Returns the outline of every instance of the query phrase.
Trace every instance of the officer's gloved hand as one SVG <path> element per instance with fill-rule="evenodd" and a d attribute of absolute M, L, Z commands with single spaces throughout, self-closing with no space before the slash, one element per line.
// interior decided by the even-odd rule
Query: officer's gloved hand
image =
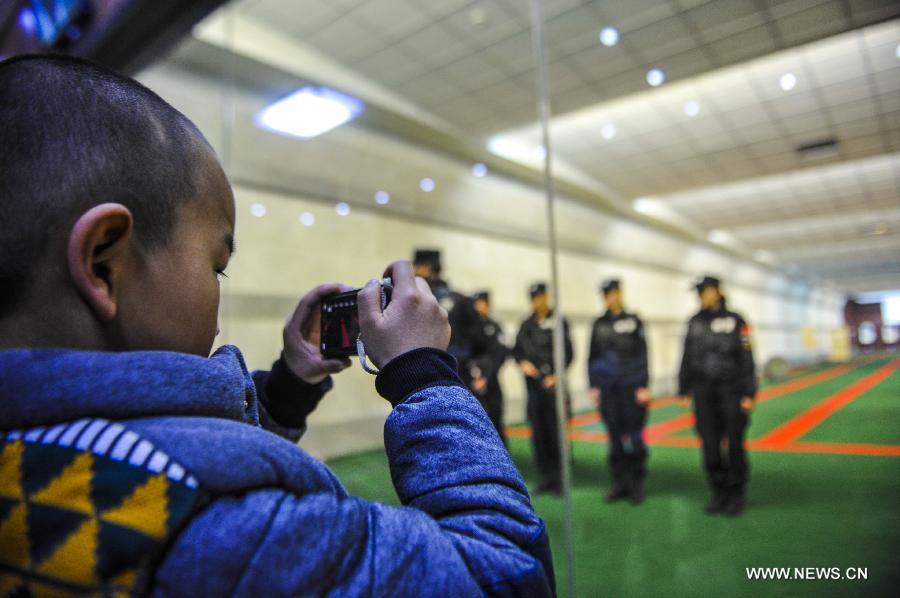
<path fill-rule="evenodd" d="M 740 407 L 744 413 L 749 414 L 753 410 L 755 403 L 754 398 L 750 397 L 743 397 L 740 402 Z"/>

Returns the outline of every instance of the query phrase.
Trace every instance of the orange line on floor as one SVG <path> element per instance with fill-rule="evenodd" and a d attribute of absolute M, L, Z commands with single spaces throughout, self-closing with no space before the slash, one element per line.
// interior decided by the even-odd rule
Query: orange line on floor
<path fill-rule="evenodd" d="M 865 377 L 816 404 L 755 441 L 756 447 L 773 448 L 780 448 L 793 443 L 819 425 L 829 417 L 889 377 L 896 369 L 899 361 L 892 361 Z"/>
<path fill-rule="evenodd" d="M 805 388 L 828 380 L 852 370 L 852 366 L 842 365 L 779 384 L 762 390 L 758 395 L 758 401 L 767 401 Z M 694 414 L 687 413 L 662 422 L 645 427 L 645 437 L 648 443 L 657 443 L 663 438 L 694 426 Z M 577 415 L 570 419 L 570 424 L 573 428 L 599 423 L 601 419 L 597 410 Z M 513 438 L 531 438 L 531 432 L 530 427 L 523 425 L 511 426 L 506 429 L 507 436 Z M 661 408 L 678 403 L 677 397 L 661 397 L 651 402 L 651 409 Z M 578 430 L 573 430 L 570 434 L 571 438 L 578 440 Z M 607 437 L 601 432 L 604 442 Z M 594 432 L 584 431 L 585 433 L 594 434 Z"/>
<path fill-rule="evenodd" d="M 757 402 L 768 401 L 803 389 L 816 384 L 826 381 L 850 371 L 853 367 L 844 365 L 832 368 L 769 387 L 759 392 L 757 396 Z M 648 442 L 653 442 L 691 427 L 695 424 L 694 414 L 685 414 L 664 422 L 645 427 L 645 437 Z"/>

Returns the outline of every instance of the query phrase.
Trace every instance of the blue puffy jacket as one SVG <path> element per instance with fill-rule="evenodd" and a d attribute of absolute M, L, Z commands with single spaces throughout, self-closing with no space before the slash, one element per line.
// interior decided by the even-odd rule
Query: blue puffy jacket
<path fill-rule="evenodd" d="M 419 349 L 392 360 L 376 378 L 377 391 L 395 406 L 385 424 L 385 442 L 393 480 L 402 508 L 350 497 L 329 469 L 291 442 L 303 432 L 305 418 L 332 382 L 312 387 L 291 376 L 278 361 L 272 372 L 248 373 L 238 349 L 226 345 L 208 359 L 164 352 L 103 353 L 54 350 L 0 351 L 0 587 L 1 593 L 86 592 L 114 595 L 267 596 L 291 595 L 389 596 L 550 595 L 555 587 L 547 534 L 530 503 L 525 486 L 481 406 L 458 379 L 452 357 L 438 350 Z"/>

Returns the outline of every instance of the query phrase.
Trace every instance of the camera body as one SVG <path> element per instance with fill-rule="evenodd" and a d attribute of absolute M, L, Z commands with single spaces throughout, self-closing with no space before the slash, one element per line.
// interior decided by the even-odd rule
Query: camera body
<path fill-rule="evenodd" d="M 362 289 L 353 290 L 324 297 L 321 302 L 320 337 L 320 350 L 324 357 L 345 357 L 357 355 L 357 340 L 360 333 L 357 296 Z M 392 290 L 391 278 L 385 278 L 381 285 L 381 306 L 383 310 L 390 301 Z"/>

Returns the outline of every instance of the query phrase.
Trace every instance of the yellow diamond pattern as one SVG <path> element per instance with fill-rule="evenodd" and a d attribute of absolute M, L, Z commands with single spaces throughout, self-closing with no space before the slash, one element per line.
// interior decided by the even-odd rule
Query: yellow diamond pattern
<path fill-rule="evenodd" d="M 112 579 L 101 580 L 98 574 L 98 559 L 104 548 L 101 544 L 100 526 L 107 524 L 128 528 L 156 541 L 164 541 L 171 531 L 168 527 L 169 511 L 168 493 L 171 482 L 164 474 L 151 475 L 116 506 L 98 514 L 92 501 L 91 494 L 96 459 L 106 458 L 82 451 L 42 489 L 26 497 L 23 487 L 23 456 L 26 450 L 42 450 L 39 446 L 17 440 L 0 443 L 0 498 L 17 502 L 0 522 L 0 563 L 15 570 L 13 572 L 0 570 L 0 597 L 24 590 L 36 597 L 52 597 L 72 594 L 52 584 L 52 580 L 89 588 L 94 592 L 126 595 L 139 577 L 137 570 L 132 568 L 117 572 Z M 28 527 L 28 510 L 31 503 L 89 516 L 41 562 L 30 562 L 32 542 L 40 542 L 42 538 L 31 538 Z M 49 583 L 33 578 L 34 574 L 43 576 Z"/>

